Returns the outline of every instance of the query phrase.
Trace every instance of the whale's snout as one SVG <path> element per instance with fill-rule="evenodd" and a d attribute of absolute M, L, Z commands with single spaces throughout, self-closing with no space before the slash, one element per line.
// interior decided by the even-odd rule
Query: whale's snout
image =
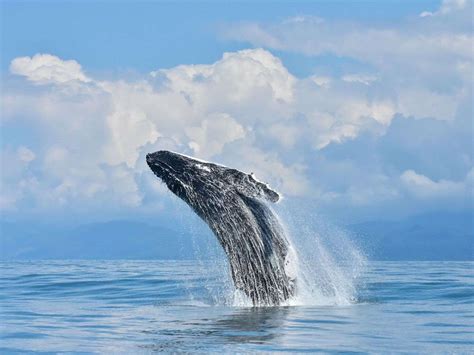
<path fill-rule="evenodd" d="M 160 151 L 157 151 L 159 152 L 149 153 L 146 156 L 146 160 L 147 164 L 150 168 L 158 177 L 163 178 L 164 176 L 164 168 L 165 166 L 169 168 L 169 167 L 166 163 L 162 153 L 164 152 Z"/>
<path fill-rule="evenodd" d="M 168 152 L 164 151 L 159 151 L 152 153 L 148 153 L 146 156 L 146 160 L 148 164 L 149 165 L 159 163 L 163 163 L 167 161 L 166 157 Z"/>
<path fill-rule="evenodd" d="M 160 178 L 167 183 L 171 179 L 175 181 L 177 177 L 182 180 L 183 178 L 182 174 L 184 170 L 182 162 L 178 154 L 162 150 L 155 152 L 146 154 L 146 161 L 151 170 Z"/>

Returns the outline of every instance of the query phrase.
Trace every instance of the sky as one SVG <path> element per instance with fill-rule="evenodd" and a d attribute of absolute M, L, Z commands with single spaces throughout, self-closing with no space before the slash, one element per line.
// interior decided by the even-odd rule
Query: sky
<path fill-rule="evenodd" d="M 1 218 L 16 221 L 96 221 L 127 218 L 149 220 L 180 213 L 181 207 L 146 166 L 145 154 L 162 149 L 173 150 L 254 173 L 284 195 L 284 201 L 347 221 L 386 220 L 433 212 L 472 212 L 474 192 L 473 131 L 473 43 L 472 2 L 460 0 L 436 1 L 385 1 L 217 2 L 7 1 L 1 1 Z"/>

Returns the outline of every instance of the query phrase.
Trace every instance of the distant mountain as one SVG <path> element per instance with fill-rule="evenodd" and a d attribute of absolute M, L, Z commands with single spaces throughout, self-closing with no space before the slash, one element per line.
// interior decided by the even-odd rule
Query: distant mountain
<path fill-rule="evenodd" d="M 195 248 L 207 249 L 205 244 L 210 237 L 200 237 L 189 235 L 162 227 L 152 226 L 142 222 L 122 221 L 111 221 L 111 222 L 87 224 L 71 229 L 58 229 L 47 226 L 10 223 L 2 223 L 0 241 L 0 259 L 7 259 L 191 259 L 195 257 Z"/>
<path fill-rule="evenodd" d="M 375 221 L 349 225 L 348 229 L 352 231 L 361 244 L 366 248 L 374 259 L 385 260 L 474 260 L 474 228 L 473 223 L 474 217 L 472 213 L 457 214 L 451 213 L 431 213 L 412 217 L 398 221 Z"/>
<path fill-rule="evenodd" d="M 186 231 L 183 226 L 176 225 L 176 230 L 141 222 L 125 221 L 113 221 L 109 222 L 87 224 L 74 228 L 59 228 L 34 224 L 4 222 L 0 224 L 0 260 L 53 259 L 184 259 L 205 258 L 222 252 L 216 239 L 204 224 L 193 231 Z M 461 214 L 431 213 L 412 217 L 398 221 L 373 221 L 347 226 L 356 240 L 369 254 L 372 259 L 387 260 L 474 260 L 474 239 L 473 214 Z"/>

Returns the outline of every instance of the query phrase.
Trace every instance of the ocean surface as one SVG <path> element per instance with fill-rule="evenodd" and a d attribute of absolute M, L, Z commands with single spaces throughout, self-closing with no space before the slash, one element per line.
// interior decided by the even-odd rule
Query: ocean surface
<path fill-rule="evenodd" d="M 238 297 L 229 298 L 229 284 L 213 273 L 217 266 L 203 261 L 33 261 L 29 262 L 0 262 L 0 354 L 19 352 L 149 353 L 157 351 L 174 352 L 251 352 L 259 351 L 332 352 L 345 352 L 474 353 L 474 262 L 369 262 L 357 281 L 357 291 L 347 303 L 314 300 L 307 304 L 254 308 L 238 302 Z"/>

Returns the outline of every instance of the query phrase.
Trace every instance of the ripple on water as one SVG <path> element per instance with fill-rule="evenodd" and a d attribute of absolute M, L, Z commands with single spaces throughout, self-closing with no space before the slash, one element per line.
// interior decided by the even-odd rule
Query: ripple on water
<path fill-rule="evenodd" d="M 391 352 L 395 350 L 413 353 L 469 353 L 473 346 L 474 319 L 472 263 L 447 262 L 442 264 L 426 262 L 412 263 L 384 262 L 374 263 L 363 276 L 363 287 L 358 290 L 358 303 L 341 306 L 327 304 L 261 308 L 233 307 L 224 302 L 228 287 L 204 262 L 110 261 L 40 261 L 36 262 L 0 262 L 0 309 L 1 353 L 9 353 L 21 351 L 73 352 L 80 348 L 83 352 L 128 353 L 157 351 L 176 352 L 253 352 L 257 351 L 336 352 Z"/>

